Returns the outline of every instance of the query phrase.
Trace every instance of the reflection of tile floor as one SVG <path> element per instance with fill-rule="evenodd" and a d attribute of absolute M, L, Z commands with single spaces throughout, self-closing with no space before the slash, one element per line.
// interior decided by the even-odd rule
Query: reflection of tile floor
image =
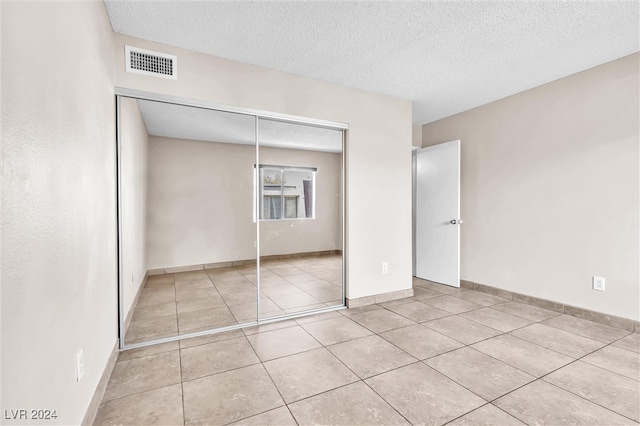
<path fill-rule="evenodd" d="M 134 343 L 193 332 L 255 321 L 257 309 L 256 302 L 256 266 L 242 266 L 153 276 L 149 277 L 139 299 L 125 338 L 125 343 Z M 261 314 L 263 318 L 343 304 L 341 282 L 342 261 L 340 256 L 311 256 L 291 259 L 263 261 L 261 267 Z"/>
<path fill-rule="evenodd" d="M 256 425 L 359 424 L 503 425 L 541 424 L 552 425 L 586 424 L 597 425 L 634 424 L 640 420 L 639 369 L 640 335 L 494 297 L 482 305 L 471 306 L 475 291 L 453 289 L 416 279 L 413 287 L 426 290 L 413 298 L 312 316 L 122 352 L 111 377 L 95 424 L 248 424 Z"/>

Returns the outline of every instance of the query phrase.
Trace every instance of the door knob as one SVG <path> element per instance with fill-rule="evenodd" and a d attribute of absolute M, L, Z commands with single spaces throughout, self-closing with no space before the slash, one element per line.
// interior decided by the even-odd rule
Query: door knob
<path fill-rule="evenodd" d="M 450 220 L 450 223 L 454 225 L 457 224 L 457 220 L 453 219 L 454 220 Z"/>

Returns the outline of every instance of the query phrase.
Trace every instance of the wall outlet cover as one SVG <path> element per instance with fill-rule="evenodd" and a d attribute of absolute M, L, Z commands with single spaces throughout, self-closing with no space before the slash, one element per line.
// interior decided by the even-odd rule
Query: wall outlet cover
<path fill-rule="evenodd" d="M 605 277 L 593 276 L 592 279 L 592 286 L 593 290 L 600 291 L 605 291 Z"/>

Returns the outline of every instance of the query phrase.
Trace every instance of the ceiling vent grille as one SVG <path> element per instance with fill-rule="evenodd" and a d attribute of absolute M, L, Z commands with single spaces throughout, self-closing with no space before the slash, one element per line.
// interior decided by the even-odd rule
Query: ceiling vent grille
<path fill-rule="evenodd" d="M 166 54 L 128 46 L 125 46 L 126 66 L 126 72 L 171 79 L 177 79 L 177 56 Z"/>

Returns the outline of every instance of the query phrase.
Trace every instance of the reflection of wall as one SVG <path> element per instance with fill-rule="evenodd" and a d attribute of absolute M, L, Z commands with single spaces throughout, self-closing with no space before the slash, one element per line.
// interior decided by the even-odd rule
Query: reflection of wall
<path fill-rule="evenodd" d="M 146 229 L 147 165 L 148 135 L 136 101 L 130 98 L 121 98 L 121 194 L 122 204 L 121 208 L 122 244 L 122 270 L 124 306 L 124 318 L 128 314 L 146 274 Z"/>
<path fill-rule="evenodd" d="M 253 205 L 255 149 L 249 146 L 163 138 L 151 136 L 149 144 L 149 172 L 147 230 L 147 268 L 152 269 L 230 261 L 255 258 L 255 225 L 253 221 Z M 341 154 L 270 148 L 263 147 L 260 151 L 261 162 L 265 164 L 317 167 L 316 219 L 272 221 L 261 223 L 261 247 L 263 255 L 281 254 L 341 249 L 339 205 L 340 198 Z"/>
<path fill-rule="evenodd" d="M 638 139 L 639 115 L 638 88 L 639 55 L 635 54 L 451 117 L 423 126 L 424 146 L 455 139 L 462 139 L 461 211 L 464 222 L 461 233 L 461 278 L 529 295 L 637 320 L 639 313 L 639 249 L 638 245 L 639 191 Z M 605 276 L 607 280 L 606 293 L 591 290 L 591 275 Z"/>

